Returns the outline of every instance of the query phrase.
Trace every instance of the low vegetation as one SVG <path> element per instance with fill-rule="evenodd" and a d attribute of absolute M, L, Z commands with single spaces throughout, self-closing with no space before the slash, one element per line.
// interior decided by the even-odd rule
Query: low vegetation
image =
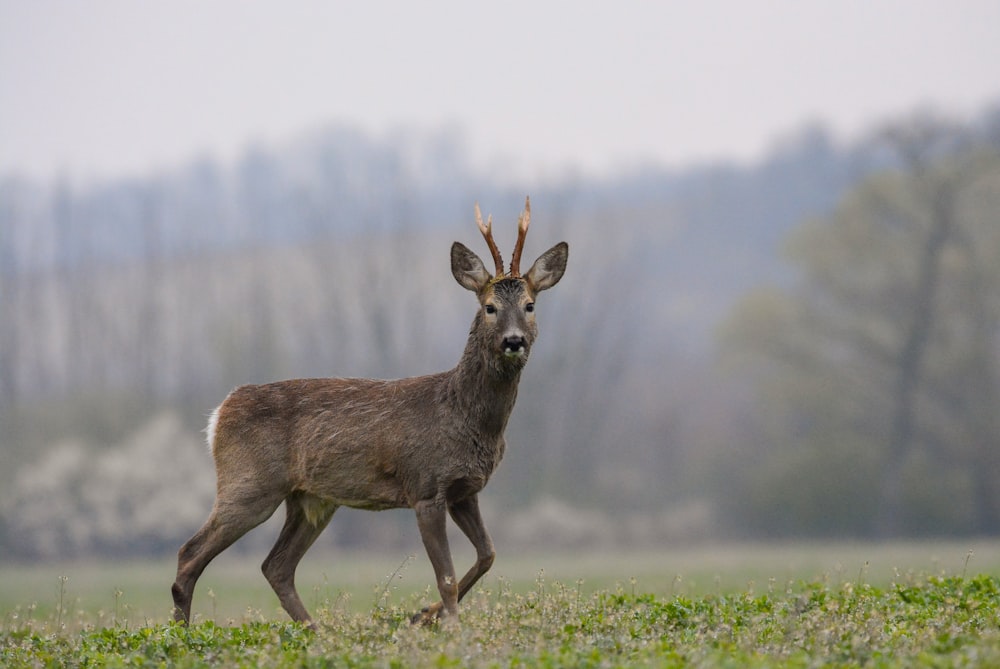
<path fill-rule="evenodd" d="M 901 574 L 884 585 L 872 585 L 863 570 L 850 577 L 749 584 L 737 590 L 695 594 L 644 593 L 633 579 L 608 590 L 588 591 L 582 583 L 551 582 L 542 575 L 523 588 L 500 578 L 487 579 L 464 603 L 461 625 L 411 627 L 408 616 L 431 595 L 429 591 L 394 599 L 387 584 L 377 587 L 371 606 L 361 612 L 338 597 L 321 603 L 316 612 L 320 628 L 314 633 L 277 615 L 266 618 L 253 610 L 230 626 L 204 620 L 190 626 L 135 619 L 119 601 L 123 593 L 115 592 L 114 608 L 98 612 L 78 611 L 62 602 L 43 616 L 31 607 L 8 610 L 0 624 L 0 665 L 7 667 L 143 667 L 147 666 L 322 667 L 638 667 L 724 666 L 755 667 L 860 666 L 887 667 L 1000 666 L 1000 580 L 994 575 Z"/>

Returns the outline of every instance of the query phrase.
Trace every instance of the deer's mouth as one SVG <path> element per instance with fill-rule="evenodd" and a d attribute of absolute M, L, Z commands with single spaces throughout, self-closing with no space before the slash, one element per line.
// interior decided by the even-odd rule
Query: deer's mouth
<path fill-rule="evenodd" d="M 525 357 L 527 354 L 527 342 L 523 336 L 509 336 L 504 338 L 502 345 L 502 351 L 504 356 L 509 359 L 516 359 Z"/>

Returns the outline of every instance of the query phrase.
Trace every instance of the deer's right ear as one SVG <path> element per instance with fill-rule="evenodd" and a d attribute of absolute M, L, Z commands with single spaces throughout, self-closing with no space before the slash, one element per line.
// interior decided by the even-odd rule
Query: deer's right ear
<path fill-rule="evenodd" d="M 473 252 L 459 242 L 454 242 L 451 248 L 451 267 L 452 273 L 458 283 L 467 289 L 477 293 L 483 289 L 492 278 L 481 259 Z"/>

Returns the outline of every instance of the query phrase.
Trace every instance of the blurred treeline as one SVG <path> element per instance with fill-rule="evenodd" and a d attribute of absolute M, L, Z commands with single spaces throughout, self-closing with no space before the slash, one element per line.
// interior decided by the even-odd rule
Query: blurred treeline
<path fill-rule="evenodd" d="M 513 542 L 655 542 L 727 537 L 968 535 L 1000 533 L 1000 109 L 961 124 L 925 113 L 898 120 L 847 146 L 835 144 L 821 126 L 810 126 L 776 143 L 767 158 L 752 166 L 719 164 L 672 171 L 650 166 L 604 179 L 567 176 L 555 183 L 525 184 L 469 167 L 460 141 L 447 132 L 374 139 L 348 128 L 330 129 L 284 147 L 254 147 L 232 166 L 204 159 L 172 172 L 103 184 L 39 183 L 8 176 L 0 185 L 0 553 L 16 557 L 171 552 L 201 524 L 212 502 L 214 474 L 200 431 L 210 410 L 236 385 L 300 376 L 406 376 L 439 371 L 457 363 L 475 306 L 449 274 L 448 247 L 455 238 L 486 254 L 471 214 L 474 201 L 493 214 L 501 247 L 510 248 L 525 193 L 532 195 L 533 223 L 525 253 L 531 260 L 558 240 L 569 240 L 572 256 L 565 280 L 539 303 L 540 334 L 508 433 L 508 456 L 483 497 L 495 536 Z M 409 514 L 340 512 L 323 541 L 342 545 L 406 543 L 416 536 Z"/>

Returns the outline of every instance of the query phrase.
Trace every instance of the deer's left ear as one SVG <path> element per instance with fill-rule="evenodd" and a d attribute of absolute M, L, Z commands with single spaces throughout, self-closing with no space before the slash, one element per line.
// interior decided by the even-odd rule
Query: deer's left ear
<path fill-rule="evenodd" d="M 552 287 L 557 284 L 564 274 L 568 259 L 568 243 L 560 242 L 540 256 L 524 276 L 532 290 L 536 293 Z"/>
<path fill-rule="evenodd" d="M 451 270 L 457 282 L 468 290 L 478 293 L 488 284 L 491 278 L 482 261 L 475 253 L 459 242 L 454 242 L 451 249 Z"/>

